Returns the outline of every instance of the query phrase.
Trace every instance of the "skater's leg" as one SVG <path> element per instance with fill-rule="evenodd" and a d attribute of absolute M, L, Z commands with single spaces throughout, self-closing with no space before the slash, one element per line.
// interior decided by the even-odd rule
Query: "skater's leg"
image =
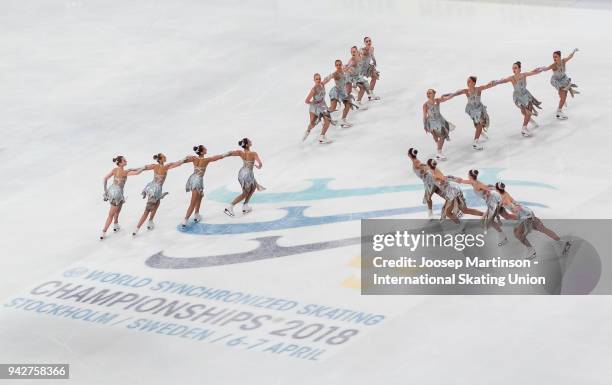
<path fill-rule="evenodd" d="M 523 120 L 523 126 L 527 126 L 531 118 L 531 110 L 524 107 L 521 107 L 521 111 L 523 115 L 524 119 Z"/>
<path fill-rule="evenodd" d="M 366 91 L 364 87 L 363 86 L 359 86 L 358 96 L 357 101 L 359 102 L 361 101 L 363 96 Z"/>
<path fill-rule="evenodd" d="M 331 100 L 330 105 L 329 112 L 335 112 L 337 107 L 338 101 L 334 99 L 335 100 Z"/>
<path fill-rule="evenodd" d="M 235 198 L 234 199 L 231 204 L 233 206 L 240 202 L 247 196 L 247 191 L 246 193 L 243 189 L 243 192 Z"/>
<path fill-rule="evenodd" d="M 448 203 L 445 207 L 444 211 L 445 213 L 447 218 L 451 219 L 454 223 L 459 224 L 460 222 L 458 218 L 453 212 L 453 205 L 449 204 Z"/>
<path fill-rule="evenodd" d="M 195 206 L 194 210 L 196 215 L 199 215 L 200 211 L 201 204 L 203 199 L 203 195 L 199 193 L 197 193 L 197 197 L 196 199 Z"/>
<path fill-rule="evenodd" d="M 121 211 L 123 203 L 122 203 L 118 205 L 114 215 L 114 223 L 117 224 L 118 224 L 118 221 L 119 215 Z"/>
<path fill-rule="evenodd" d="M 475 140 L 479 139 L 483 129 L 483 127 L 482 123 L 478 123 L 475 127 L 475 133 L 474 138 Z"/>
<path fill-rule="evenodd" d="M 185 220 L 188 220 L 192 214 L 196 205 L 199 193 L 196 191 L 192 191 L 192 193 L 190 203 L 185 216 Z"/>
<path fill-rule="evenodd" d="M 533 228 L 538 231 L 543 233 L 552 239 L 556 241 L 560 241 L 560 237 L 552 230 L 546 227 L 538 218 L 534 219 L 534 224 Z"/>
<path fill-rule="evenodd" d="M 111 205 L 103 230 L 103 232 L 106 232 L 110 226 L 115 216 L 115 213 L 117 209 L 117 206 L 113 206 Z"/>
<path fill-rule="evenodd" d="M 516 238 L 524 245 L 528 248 L 532 248 L 532 246 L 526 237 L 523 233 L 523 230 L 524 224 L 520 224 L 514 228 L 513 232 Z"/>
<path fill-rule="evenodd" d="M 349 101 L 345 101 L 344 104 L 344 108 L 342 114 L 342 119 L 345 119 L 347 116 L 349 112 L 350 108 L 350 103 Z"/>
<path fill-rule="evenodd" d="M 324 117 L 323 120 L 323 127 L 321 133 L 321 135 L 325 135 L 330 125 L 330 119 L 326 117 Z"/>
<path fill-rule="evenodd" d="M 160 205 L 161 201 L 160 199 L 153 207 L 150 212 L 150 215 L 149 220 L 152 221 L 154 221 L 153 220 Z"/>
<path fill-rule="evenodd" d="M 566 102 L 568 91 L 564 90 L 559 90 L 559 95 L 560 99 L 558 107 L 559 110 L 561 110 L 564 106 Z"/>
<path fill-rule="evenodd" d="M 141 216 L 137 225 L 137 229 L 139 229 L 142 225 L 146 219 L 150 212 L 150 211 L 148 207 L 150 206 L 148 204 Z"/>
<path fill-rule="evenodd" d="M 460 210 L 465 214 L 476 216 L 483 216 L 483 212 L 479 210 L 470 208 L 466 207 L 461 207 Z"/>
<path fill-rule="evenodd" d="M 254 185 L 247 193 L 245 197 L 244 202 L 245 205 L 248 204 L 249 201 L 254 193 L 256 189 Z"/>
<path fill-rule="evenodd" d="M 375 87 L 377 80 L 378 80 L 378 76 L 375 71 L 373 71 L 372 76 L 370 82 L 370 90 L 373 91 Z"/>

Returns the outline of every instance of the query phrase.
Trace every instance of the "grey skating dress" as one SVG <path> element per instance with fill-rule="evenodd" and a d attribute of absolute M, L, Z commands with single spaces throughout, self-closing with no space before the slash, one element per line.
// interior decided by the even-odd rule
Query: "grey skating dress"
<path fill-rule="evenodd" d="M 450 207 L 453 214 L 459 218 L 462 214 L 461 209 L 466 207 L 465 199 L 463 193 L 461 189 L 454 185 L 449 181 L 442 182 L 436 182 L 436 185 L 440 190 L 445 199 L 445 203 L 442 209 L 442 213 L 441 220 L 446 216 L 446 210 Z M 449 180 L 452 180 L 452 177 L 448 177 Z"/>
<path fill-rule="evenodd" d="M 514 90 L 513 95 L 513 99 L 516 106 L 520 108 L 524 108 L 530 111 L 534 116 L 538 115 L 536 108 L 540 108 L 541 102 L 536 99 L 526 88 L 526 79 L 527 78 L 523 77 L 517 81 L 513 83 Z"/>
<path fill-rule="evenodd" d="M 566 75 L 565 70 L 565 64 L 563 61 L 561 64 L 557 65 L 553 71 L 553 74 L 550 81 L 553 87 L 558 90 L 562 90 L 569 91 L 572 97 L 574 96 L 574 93 L 577 93 L 575 89 L 577 85 L 572 83 L 570 78 Z"/>
<path fill-rule="evenodd" d="M 426 204 L 430 200 L 432 195 L 437 192 L 439 193 L 439 189 L 437 187 L 431 174 L 428 169 L 427 165 L 422 164 L 418 167 L 413 167 L 413 171 L 418 178 L 422 180 L 424 187 L 424 191 L 423 204 Z"/>
<path fill-rule="evenodd" d="M 446 120 L 440 113 L 440 106 L 438 102 L 431 103 L 427 102 L 428 115 L 425 123 L 425 127 L 427 131 L 431 133 L 436 133 L 438 136 L 450 141 L 449 132 L 454 129 L 454 125 Z"/>
<path fill-rule="evenodd" d="M 265 188 L 258 184 L 254 176 L 254 169 L 253 171 L 254 164 L 254 160 L 247 160 L 243 159 L 243 167 L 239 171 L 238 176 L 238 180 L 243 190 L 244 191 L 248 191 L 255 187 L 259 191 L 265 190 Z"/>
<path fill-rule="evenodd" d="M 207 164 L 203 166 L 198 166 L 194 165 L 194 171 L 192 175 L 188 178 L 185 189 L 186 189 L 186 192 L 197 191 L 202 196 L 204 187 L 203 182 L 203 178 L 206 168 Z"/>
<path fill-rule="evenodd" d="M 500 194 L 496 191 L 489 190 L 487 195 L 483 190 L 474 188 L 474 193 L 485 201 L 486 205 L 486 210 L 482 218 L 482 223 L 484 228 L 488 229 L 495 220 L 501 221 L 500 216 L 501 207 L 502 199 Z"/>
<path fill-rule="evenodd" d="M 346 85 L 348 81 L 348 76 L 344 73 L 334 72 L 326 77 L 324 81 L 328 81 L 333 78 L 335 84 L 332 88 L 329 93 L 330 100 L 335 100 L 338 102 L 350 102 L 351 98 L 346 91 Z"/>
<path fill-rule="evenodd" d="M 124 191 L 124 187 L 127 177 L 118 177 L 114 174 L 113 182 L 107 190 L 104 195 L 104 200 L 109 202 L 112 206 L 119 206 L 125 202 Z"/>
<path fill-rule="evenodd" d="M 483 128 L 489 128 L 489 118 L 486 107 L 481 101 L 481 94 L 477 91 L 471 94 L 470 95 L 469 89 L 466 95 L 468 100 L 465 109 L 466 114 L 468 114 L 473 121 L 474 125 L 482 124 Z"/>
<path fill-rule="evenodd" d="M 315 124 L 324 116 L 329 116 L 328 106 L 326 105 L 325 98 L 325 88 L 322 84 L 321 86 L 314 86 L 314 94 L 310 103 L 309 112 L 315 115 L 316 119 Z"/>
<path fill-rule="evenodd" d="M 349 77 L 350 82 L 352 83 L 353 87 L 362 86 L 365 90 L 367 94 L 370 94 L 370 87 L 369 82 L 362 74 L 362 62 L 358 62 L 351 58 L 348 63 L 348 67 L 351 69 Z"/>
<path fill-rule="evenodd" d="M 361 71 L 361 75 L 365 77 L 372 78 L 373 75 L 379 76 L 379 73 L 376 68 L 374 53 L 373 47 L 370 51 L 366 51 L 365 47 L 361 49 L 362 54 Z"/>
<path fill-rule="evenodd" d="M 167 174 L 154 174 L 154 179 L 146 185 L 142 192 L 143 199 L 147 198 L 147 207 L 152 206 L 156 204 L 168 194 L 168 192 L 163 192 L 163 185 L 165 181 Z"/>

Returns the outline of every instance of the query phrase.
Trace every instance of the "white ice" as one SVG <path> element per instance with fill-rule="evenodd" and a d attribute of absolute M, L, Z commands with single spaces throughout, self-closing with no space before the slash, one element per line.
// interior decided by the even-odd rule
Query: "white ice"
<path fill-rule="evenodd" d="M 551 51 L 581 48 L 566 68 L 582 93 L 568 102 L 568 121 L 555 120 L 557 94 L 549 83 L 550 72 L 528 79 L 529 90 L 544 103 L 533 138 L 520 138 L 521 116 L 512 101 L 512 86 L 503 84 L 482 95 L 491 117 L 490 138 L 483 152 L 471 151 L 473 129 L 460 97 L 441 106 L 444 116 L 457 125 L 446 150 L 449 160 L 439 166 L 448 174 L 464 176 L 469 168 L 502 167 L 501 178 L 533 180 L 557 186 L 556 190 L 516 187 L 513 196 L 548 205 L 535 211 L 543 218 L 609 218 L 612 210 L 609 158 L 612 96 L 609 89 L 612 64 L 609 6 L 595 2 L 494 2 L 358 0 L 286 2 L 282 1 L 67 1 L 25 2 L 12 0 L 0 4 L 0 194 L 1 300 L 23 295 L 34 285 L 61 274 L 67 266 L 85 266 L 136 275 L 199 284 L 385 314 L 387 319 L 323 361 L 311 362 L 84 324 L 6 308 L 0 314 L 0 362 L 69 362 L 76 383 L 185 384 L 544 384 L 609 383 L 612 351 L 611 307 L 606 296 L 555 297 L 515 296 L 365 297 L 342 282 L 360 274 L 352 262 L 360 255 L 358 246 L 224 267 L 167 271 L 149 269 L 143 261 L 160 250 L 183 257 L 251 250 L 258 236 L 282 235 L 281 244 L 288 245 L 358 236 L 359 221 L 262 233 L 205 237 L 179 233 L 176 229 L 188 202 L 183 186 L 192 169 L 186 165 L 169 173 L 165 188 L 171 194 L 162 201 L 153 233 L 143 229 L 135 240 L 128 235 L 145 206 L 139 192 L 151 178 L 150 172 L 127 180 L 127 202 L 120 216 L 124 231 L 101 242 L 97 238 L 109 207 L 102 200 L 102 176 L 112 168 L 112 157 L 125 154 L 131 167 L 151 163 L 153 153 L 164 152 L 172 162 L 189 154 L 192 146 L 203 143 L 213 155 L 237 148 L 239 138 L 251 138 L 265 165 L 256 175 L 270 193 L 305 189 L 310 178 L 333 178 L 332 188 L 354 188 L 418 183 L 405 156 L 408 147 L 417 147 L 424 156 L 433 153 L 433 141 L 422 131 L 421 108 L 428 87 L 445 93 L 464 87 L 468 75 L 477 75 L 480 83 L 510 75 L 512 62 L 521 59 L 526 70 L 552 63 Z M 364 35 L 372 36 L 382 77 L 375 90 L 383 99 L 351 117 L 355 127 L 330 129 L 331 145 L 319 146 L 313 138 L 300 142 L 307 119 L 305 99 L 314 72 L 331 73 L 335 58 L 348 59 L 350 46 L 360 44 Z M 421 192 L 398 193 L 316 201 L 254 204 L 249 218 L 227 218 L 222 212 L 225 202 L 204 200 L 202 214 L 207 224 L 271 220 L 283 217 L 286 205 L 308 205 L 307 214 L 313 216 L 420 205 Z M 238 192 L 239 159 L 231 158 L 209 165 L 205 178 L 207 192 L 226 185 Z"/>

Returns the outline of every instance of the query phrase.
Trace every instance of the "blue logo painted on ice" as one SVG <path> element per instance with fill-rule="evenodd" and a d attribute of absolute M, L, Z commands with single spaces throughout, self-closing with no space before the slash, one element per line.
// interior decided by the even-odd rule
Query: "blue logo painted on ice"
<path fill-rule="evenodd" d="M 414 213 L 426 211 L 424 205 L 320 216 L 308 216 L 303 213 L 310 206 L 291 206 L 281 208 L 286 211 L 285 216 L 277 220 L 246 223 L 218 224 L 198 223 L 179 230 L 185 233 L 204 235 L 223 235 L 253 233 L 313 226 Z M 167 256 L 161 251 L 149 257 L 145 262 L 149 267 L 164 269 L 181 269 L 217 266 L 255 261 L 288 256 L 358 244 L 362 241 L 360 236 L 329 241 L 310 243 L 285 247 L 276 242 L 283 236 L 273 235 L 254 239 L 260 244 L 251 251 L 198 257 L 180 258 Z M 300 192 L 288 193 L 269 193 L 255 194 L 260 196 L 259 203 L 270 201 L 276 202 L 287 201 L 328 199 L 332 198 L 369 195 L 403 191 L 417 191 L 423 188 L 422 183 L 407 185 L 333 190 L 326 186 L 332 179 L 315 179 L 310 187 Z M 505 180 L 505 182 L 514 186 L 528 186 L 552 189 L 557 189 L 554 186 L 542 183 L 520 180 Z M 474 207 L 484 207 L 482 199 L 476 196 L 471 189 L 464 189 L 464 195 L 468 205 Z M 493 183 L 501 169 L 488 169 L 481 179 L 486 183 Z M 229 200 L 233 197 L 227 190 L 218 190 L 212 194 L 217 199 Z M 536 202 L 520 202 L 531 207 L 548 207 Z M 438 204 L 433 207 L 438 209 L 442 206 Z"/>

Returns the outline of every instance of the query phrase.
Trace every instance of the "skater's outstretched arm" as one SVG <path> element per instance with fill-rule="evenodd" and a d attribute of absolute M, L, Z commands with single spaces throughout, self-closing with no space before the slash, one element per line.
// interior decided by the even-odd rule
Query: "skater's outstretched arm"
<path fill-rule="evenodd" d="M 444 94 L 439 98 L 435 98 L 434 100 L 439 103 L 442 103 L 447 101 L 453 98 L 451 97 L 454 97 L 454 94 Z"/>
<path fill-rule="evenodd" d="M 477 90 L 481 91 L 489 89 L 497 85 L 494 80 L 490 82 L 480 86 L 476 87 Z"/>
<path fill-rule="evenodd" d="M 244 152 L 241 150 L 235 150 L 233 151 L 229 151 L 223 154 L 223 157 L 236 156 L 241 156 L 239 157 L 243 158 Z"/>
<path fill-rule="evenodd" d="M 138 175 L 147 169 L 148 166 L 143 166 L 143 167 L 135 169 L 131 169 L 127 170 L 127 176 L 133 176 Z M 152 166 L 150 169 L 153 169 L 154 166 L 154 165 L 149 165 Z"/>
<path fill-rule="evenodd" d="M 493 80 L 488 84 L 492 84 L 491 87 L 502 84 L 507 83 L 512 81 L 513 76 L 511 76 L 497 80 Z"/>
<path fill-rule="evenodd" d="M 210 162 L 214 162 L 224 158 L 225 156 L 225 154 L 221 154 L 219 155 L 215 155 L 207 158 L 207 160 L 210 164 Z"/>
<path fill-rule="evenodd" d="M 164 166 L 166 170 L 169 170 L 180 166 L 184 164 L 183 160 L 181 160 L 167 164 Z"/>
<path fill-rule="evenodd" d="M 564 63 L 572 59 L 573 58 L 575 53 L 578 52 L 578 48 L 575 48 L 567 57 L 562 59 L 562 60 Z"/>
<path fill-rule="evenodd" d="M 531 76 L 536 75 L 542 72 L 543 71 L 539 68 L 535 68 L 535 69 L 531 71 L 525 72 L 523 74 L 524 77 L 528 77 Z"/>
<path fill-rule="evenodd" d="M 461 89 L 456 91 L 453 93 L 442 94 L 441 98 L 446 98 L 444 101 L 452 98 L 459 95 L 465 94 L 467 93 L 467 89 Z"/>

